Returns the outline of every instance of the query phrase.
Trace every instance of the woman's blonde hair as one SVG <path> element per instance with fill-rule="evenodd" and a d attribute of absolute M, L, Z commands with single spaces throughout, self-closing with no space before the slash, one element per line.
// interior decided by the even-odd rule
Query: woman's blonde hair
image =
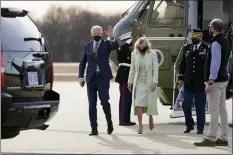
<path fill-rule="evenodd" d="M 147 51 L 151 51 L 151 44 L 147 38 L 145 37 L 141 37 L 137 39 L 134 45 L 134 49 L 136 52 L 140 52 L 139 51 L 137 47 L 139 45 L 143 45 L 144 47 L 148 47 Z"/>

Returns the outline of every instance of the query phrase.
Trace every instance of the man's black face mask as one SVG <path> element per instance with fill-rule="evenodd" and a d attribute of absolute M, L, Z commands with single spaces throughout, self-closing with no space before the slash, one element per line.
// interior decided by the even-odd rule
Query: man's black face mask
<path fill-rule="evenodd" d="M 200 40 L 196 38 L 192 38 L 192 42 L 195 46 L 196 45 L 200 42 Z"/>
<path fill-rule="evenodd" d="M 101 36 L 93 36 L 93 38 L 95 41 L 99 41 L 101 38 Z"/>
<path fill-rule="evenodd" d="M 209 34 L 212 38 L 213 36 L 213 31 L 212 33 L 211 28 L 209 28 Z"/>
<path fill-rule="evenodd" d="M 129 48 L 130 46 L 130 45 L 126 43 L 122 45 L 122 48 Z"/>
<path fill-rule="evenodd" d="M 127 46 L 132 46 L 132 41 L 130 44 L 126 43 L 127 44 L 129 45 Z"/>

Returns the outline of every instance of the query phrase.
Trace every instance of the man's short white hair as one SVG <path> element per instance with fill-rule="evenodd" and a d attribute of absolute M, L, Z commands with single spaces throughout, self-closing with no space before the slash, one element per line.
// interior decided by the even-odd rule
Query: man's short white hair
<path fill-rule="evenodd" d="M 96 25 L 92 27 L 91 30 L 91 34 L 94 34 L 92 33 L 94 29 L 100 29 L 102 35 L 103 31 L 103 30 L 101 26 L 97 25 Z"/>

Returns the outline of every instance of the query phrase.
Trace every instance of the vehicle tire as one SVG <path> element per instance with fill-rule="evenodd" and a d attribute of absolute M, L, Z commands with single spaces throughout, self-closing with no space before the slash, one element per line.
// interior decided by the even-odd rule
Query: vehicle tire
<path fill-rule="evenodd" d="M 8 139 L 16 137 L 18 134 L 19 136 L 20 131 L 19 128 L 5 127 L 1 127 L 1 139 Z"/>

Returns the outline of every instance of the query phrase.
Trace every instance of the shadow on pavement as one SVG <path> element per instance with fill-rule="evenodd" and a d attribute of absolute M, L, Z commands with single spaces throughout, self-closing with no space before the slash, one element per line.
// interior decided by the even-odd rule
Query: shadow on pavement
<path fill-rule="evenodd" d="M 125 127 L 131 130 L 133 129 L 132 134 L 128 133 L 125 134 L 121 133 L 114 133 L 114 131 L 112 135 L 113 140 L 109 140 L 102 137 L 101 138 L 102 133 L 104 135 L 108 134 L 105 132 L 99 132 L 99 136 L 94 137 L 104 142 L 100 144 L 103 145 L 108 146 L 114 149 L 125 150 L 133 151 L 132 147 L 133 148 L 137 150 L 135 153 L 144 153 L 139 151 L 139 150 L 152 151 L 155 153 L 159 153 L 158 151 L 154 152 L 156 150 L 146 150 L 145 148 L 141 148 L 141 146 L 137 144 L 136 140 L 135 143 L 130 143 L 125 141 L 118 137 L 135 137 L 135 138 L 139 137 L 143 137 L 148 139 L 153 142 L 150 142 L 147 143 L 153 144 L 154 141 L 156 143 L 162 143 L 166 145 L 172 146 L 183 149 L 183 148 L 188 149 L 197 149 L 197 147 L 196 147 L 191 143 L 186 142 L 186 140 L 192 140 L 197 141 L 201 140 L 204 135 L 197 135 L 194 129 L 193 133 L 187 134 L 181 133 L 184 131 L 179 129 L 183 128 L 178 125 L 160 124 L 156 124 L 154 130 L 150 131 L 149 132 L 148 125 L 144 125 L 144 131 L 143 135 L 138 135 L 137 132 L 137 125 L 132 127 Z M 86 134 L 88 137 L 89 131 L 79 131 L 67 130 L 49 129 L 45 131 L 56 132 L 74 133 L 79 134 Z M 177 128 L 178 126 L 178 130 L 177 132 Z M 156 145 L 155 143 L 155 147 L 156 149 Z"/>
<path fill-rule="evenodd" d="M 143 148 L 142 149 L 140 145 L 145 145 L 149 143 L 143 144 L 138 145 L 137 142 L 133 143 L 130 143 L 125 141 L 118 137 L 118 136 L 127 137 L 137 137 L 139 136 L 134 133 L 130 134 L 121 134 L 117 133 L 117 134 L 113 132 L 112 136 L 111 134 L 112 140 L 107 139 L 101 136 L 102 135 L 107 135 L 107 133 L 105 132 L 99 132 L 99 135 L 97 136 L 93 136 L 93 138 L 95 138 L 103 142 L 99 142 L 102 146 L 106 146 L 111 148 L 113 149 L 129 151 L 132 151 L 133 154 L 143 154 L 147 153 L 145 151 L 151 152 L 149 153 L 152 154 L 157 154 L 161 152 L 157 150 L 155 152 L 154 148 L 153 150 Z M 89 132 L 87 131 L 81 131 L 75 130 L 77 131 L 71 130 L 63 130 L 53 129 L 49 129 L 45 131 L 48 132 L 60 132 L 64 133 L 81 134 L 86 134 L 88 137 Z M 140 143 L 139 141 L 138 143 Z"/>
<path fill-rule="evenodd" d="M 184 149 L 196 149 L 199 147 L 194 146 L 193 143 L 190 143 L 185 140 L 191 140 L 197 142 L 201 141 L 206 135 L 206 133 L 200 135 L 196 134 L 196 130 L 195 129 L 188 134 L 183 133 L 183 131 L 181 125 L 163 124 L 155 124 L 155 128 L 151 131 L 149 130 L 149 126 L 144 124 L 142 128 L 146 129 L 143 135 L 147 138 L 152 140 L 158 143 L 163 143 L 167 145 L 176 147 Z M 232 139 L 230 139 L 231 136 L 232 138 L 232 134 L 230 134 L 229 137 L 229 146 L 227 147 L 223 146 L 223 147 L 218 146 L 214 148 L 226 151 L 230 151 L 228 152 L 232 153 Z M 126 128 L 135 130 L 133 131 L 136 132 L 137 132 L 137 126 L 138 125 L 131 127 L 126 127 Z M 207 127 L 206 125 L 204 130 L 207 131 L 208 129 L 208 125 Z M 177 127 L 181 130 L 180 131 L 176 129 Z"/>
<path fill-rule="evenodd" d="M 103 146 L 105 146 L 118 150 L 132 151 L 132 153 L 139 154 L 144 154 L 147 152 L 149 152 L 153 154 L 157 154 L 161 152 L 160 151 L 156 149 L 156 143 L 160 143 L 182 149 L 187 149 L 194 150 L 199 148 L 195 146 L 194 147 L 193 142 L 197 141 L 197 142 L 201 140 L 202 138 L 206 136 L 206 131 L 208 130 L 208 126 L 205 126 L 204 134 L 200 135 L 196 134 L 196 129 L 195 129 L 188 134 L 183 133 L 185 126 L 181 125 L 167 124 L 155 124 L 155 128 L 151 131 L 149 129 L 148 125 L 144 123 L 143 128 L 144 130 L 142 135 L 137 135 L 137 130 L 138 126 L 137 125 L 129 127 L 125 126 L 126 127 L 119 127 L 122 128 L 126 128 L 133 131 L 131 132 L 124 133 L 120 133 L 115 130 L 112 135 L 111 134 L 112 139 L 107 139 L 102 136 L 103 135 L 107 135 L 107 133 L 105 132 L 99 132 L 99 136 L 97 136 L 93 137 L 103 142 L 98 142 Z M 74 133 L 79 134 L 86 134 L 88 137 L 89 131 L 67 130 L 65 130 L 53 129 L 49 129 L 45 131 L 56 132 Z M 229 147 L 214 147 L 217 149 L 227 151 L 231 153 L 232 151 L 232 140 L 233 139 L 229 138 Z M 124 139 L 124 137 L 135 137 L 135 142 L 131 143 L 122 139 Z M 142 145 L 150 145 L 154 143 L 155 145 L 154 149 L 147 149 Z M 149 140 L 145 144 L 141 144 L 140 139 L 136 139 L 139 138 L 145 138 Z M 231 134 L 230 133 L 229 137 L 233 135 Z"/>
<path fill-rule="evenodd" d="M 177 128 L 177 125 L 163 124 L 155 124 L 155 128 L 151 131 L 149 129 L 148 125 L 143 124 L 143 136 L 157 143 L 163 143 L 163 144 L 179 148 L 184 149 L 197 149 L 197 147 L 196 147 L 191 143 L 186 142 L 186 140 L 200 140 L 201 136 L 194 133 L 190 133 L 189 135 L 181 133 L 183 132 L 182 130 L 177 132 L 177 129 L 174 128 L 175 127 Z M 133 129 L 136 134 L 137 132 L 137 127 L 139 126 L 135 126 L 131 127 L 128 127 L 126 128 Z M 180 130 L 180 127 L 179 128 Z"/>
<path fill-rule="evenodd" d="M 100 136 L 98 136 L 94 137 L 101 141 L 103 141 L 99 143 L 104 146 L 111 147 L 113 149 L 119 150 L 132 151 L 132 154 L 143 154 L 147 153 L 145 151 L 151 152 L 149 153 L 151 154 L 156 154 L 160 153 L 160 151 L 156 151 L 153 149 L 154 150 L 142 148 L 143 147 L 139 146 L 144 144 L 139 144 L 138 146 L 137 142 L 133 143 L 135 144 L 127 142 L 123 140 L 116 135 L 112 135 L 112 140 L 109 140 L 104 138 Z"/>

